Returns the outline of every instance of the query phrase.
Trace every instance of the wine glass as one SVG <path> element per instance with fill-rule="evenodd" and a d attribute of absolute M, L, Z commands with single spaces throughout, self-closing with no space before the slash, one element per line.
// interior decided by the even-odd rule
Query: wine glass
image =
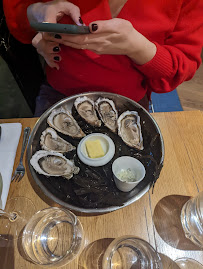
<path fill-rule="evenodd" d="M 7 201 L 5 210 L 0 209 L 0 239 L 8 240 L 15 240 L 21 237 L 22 237 L 22 232 L 25 226 L 28 222 L 31 217 L 35 214 L 36 210 L 36 209 L 33 203 L 29 198 L 23 197 L 16 197 L 12 198 Z"/>

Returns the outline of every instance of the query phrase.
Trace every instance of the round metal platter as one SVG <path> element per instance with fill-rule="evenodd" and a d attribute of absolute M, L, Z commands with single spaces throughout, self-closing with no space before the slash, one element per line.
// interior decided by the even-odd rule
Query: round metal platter
<path fill-rule="evenodd" d="M 128 98 L 115 94 L 103 92 L 89 92 L 82 94 L 76 95 L 63 99 L 54 105 L 41 116 L 33 128 L 29 141 L 27 149 L 27 159 L 29 168 L 32 176 L 45 195 L 61 205 L 75 211 L 87 213 L 102 213 L 114 211 L 129 205 L 141 198 L 157 180 L 163 165 L 164 157 L 164 147 L 163 138 L 159 128 L 156 122 L 153 118 L 142 106 Z M 74 181 L 74 177 L 68 181 L 68 179 L 52 177 L 48 177 L 38 174 L 33 168 L 30 163 L 30 159 L 35 152 L 41 149 L 40 144 L 40 137 L 42 133 L 48 126 L 47 119 L 53 109 L 64 106 L 73 112 L 73 103 L 78 96 L 86 96 L 95 101 L 100 97 L 107 98 L 113 100 L 118 111 L 118 115 L 128 110 L 133 111 L 137 111 L 140 117 L 140 121 L 142 130 L 144 145 L 144 150 L 135 150 L 124 144 L 121 138 L 116 134 L 114 134 L 104 126 L 95 128 L 96 127 L 91 127 L 85 122 L 80 120 L 80 122 L 75 118 L 83 130 L 86 134 L 94 132 L 96 133 L 100 132 L 109 135 L 114 141 L 116 148 L 116 152 L 112 160 L 104 167 L 100 167 L 98 171 L 79 162 L 76 151 L 73 158 L 76 165 L 80 167 L 81 173 L 87 168 L 94 175 L 106 175 L 113 189 L 113 193 L 105 193 L 106 200 L 98 204 L 96 203 L 88 204 L 83 196 L 76 196 L 74 192 L 72 196 L 70 193 L 71 185 Z M 127 155 L 132 156 L 138 159 L 144 164 L 146 171 L 146 176 L 132 191 L 125 193 L 118 190 L 114 185 L 111 167 L 112 162 L 118 157 L 122 156 Z M 81 140 L 71 138 L 60 133 L 57 133 L 63 138 L 75 145 L 76 147 Z M 76 176 L 80 178 L 80 173 Z"/>

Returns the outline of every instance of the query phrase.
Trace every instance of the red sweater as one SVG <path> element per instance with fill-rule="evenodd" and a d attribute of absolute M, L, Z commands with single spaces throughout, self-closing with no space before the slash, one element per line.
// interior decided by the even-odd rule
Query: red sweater
<path fill-rule="evenodd" d="M 98 90 L 117 93 L 138 101 L 145 95 L 146 91 L 163 92 L 168 92 L 174 89 L 183 81 L 191 79 L 201 62 L 200 56 L 203 43 L 203 0 L 128 0 L 117 17 L 130 21 L 136 29 L 157 46 L 157 52 L 153 59 L 144 65 L 136 65 L 131 59 L 126 56 L 118 55 L 97 55 L 90 51 L 86 50 L 79 50 L 63 46 L 60 53 L 62 57 L 60 64 L 60 71 L 47 67 L 47 80 L 54 88 L 67 96 L 85 91 L 93 91 Z M 29 0 L 4 0 L 4 10 L 9 30 L 15 38 L 24 43 L 30 43 L 35 33 L 30 29 L 26 14 L 26 9 L 30 4 L 39 1 Z M 111 15 L 108 0 L 72 0 L 72 2 L 80 7 L 82 18 L 86 25 L 93 21 L 111 19 Z M 61 23 L 70 23 L 69 17 L 64 17 Z"/>

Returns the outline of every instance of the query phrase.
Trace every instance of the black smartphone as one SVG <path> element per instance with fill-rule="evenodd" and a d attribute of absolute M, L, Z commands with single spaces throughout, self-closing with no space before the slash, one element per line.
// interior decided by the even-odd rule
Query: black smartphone
<path fill-rule="evenodd" d="M 12 235 L 8 234 L 1 234 L 0 247 L 0 259 L 1 263 L 0 268 L 12 269 L 15 268 L 14 249 L 14 239 Z M 18 242 L 17 244 L 19 245 Z M 18 250 L 19 252 L 19 247 Z"/>
<path fill-rule="evenodd" d="M 89 34 L 90 32 L 90 30 L 88 26 L 81 26 L 69 24 L 48 23 L 46 22 L 40 23 L 38 22 L 31 22 L 30 25 L 33 28 L 37 31 L 40 32 L 60 33 L 69 34 Z"/>

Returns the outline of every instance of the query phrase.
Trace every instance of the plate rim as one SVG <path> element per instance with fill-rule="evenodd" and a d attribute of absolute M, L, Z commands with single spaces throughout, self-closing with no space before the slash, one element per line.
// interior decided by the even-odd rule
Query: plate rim
<path fill-rule="evenodd" d="M 118 210 L 123 208 L 133 203 L 141 198 L 150 188 L 152 184 L 150 183 L 141 191 L 136 195 L 130 199 L 121 206 L 111 206 L 104 208 L 84 208 L 72 205 L 64 202 L 51 193 L 41 182 L 35 174 L 36 174 L 34 170 L 29 161 L 31 158 L 31 151 L 33 139 L 36 132 L 42 121 L 45 120 L 53 109 L 63 104 L 68 101 L 74 100 L 78 97 L 92 95 L 106 95 L 105 97 L 107 98 L 113 95 L 115 97 L 125 99 L 129 102 L 146 112 L 153 122 L 159 133 L 160 137 L 162 153 L 162 156 L 159 164 L 163 166 L 165 153 L 163 136 L 159 127 L 157 123 L 150 113 L 143 107 L 140 104 L 129 98 L 118 94 L 108 92 L 98 91 L 90 92 L 80 93 L 64 98 L 53 105 L 42 114 L 35 124 L 30 136 L 27 147 L 26 154 L 28 166 L 32 176 L 36 183 L 47 197 L 51 199 L 55 202 L 67 208 L 77 212 L 93 214 L 96 213 L 106 213 Z"/>

